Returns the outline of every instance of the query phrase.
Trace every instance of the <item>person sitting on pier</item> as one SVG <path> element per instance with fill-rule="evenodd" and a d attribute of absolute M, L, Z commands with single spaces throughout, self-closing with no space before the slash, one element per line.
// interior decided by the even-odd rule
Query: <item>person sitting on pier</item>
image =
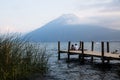
<path fill-rule="evenodd" d="M 116 54 L 117 53 L 118 55 L 118 50 L 116 50 L 110 53 Z"/>
<path fill-rule="evenodd" d="M 79 47 L 76 43 L 75 46 L 75 50 L 79 50 Z"/>
<path fill-rule="evenodd" d="M 73 44 L 71 46 L 71 50 L 75 50 L 75 48 Z"/>

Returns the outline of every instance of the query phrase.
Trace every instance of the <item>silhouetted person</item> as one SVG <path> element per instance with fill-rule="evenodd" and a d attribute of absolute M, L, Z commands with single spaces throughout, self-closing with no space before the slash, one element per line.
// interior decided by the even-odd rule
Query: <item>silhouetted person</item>
<path fill-rule="evenodd" d="M 71 50 L 75 50 L 75 48 L 73 44 L 71 46 Z"/>
<path fill-rule="evenodd" d="M 76 43 L 75 46 L 75 50 L 79 50 L 79 47 Z"/>
<path fill-rule="evenodd" d="M 113 54 L 118 53 L 118 50 L 116 50 L 112 52 Z"/>

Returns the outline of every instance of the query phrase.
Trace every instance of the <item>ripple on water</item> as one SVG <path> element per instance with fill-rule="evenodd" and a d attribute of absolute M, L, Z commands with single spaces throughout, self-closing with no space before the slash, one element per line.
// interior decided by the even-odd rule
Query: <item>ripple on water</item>
<path fill-rule="evenodd" d="M 118 75 L 116 73 L 116 69 L 117 71 L 119 66 L 117 65 L 112 65 L 114 64 L 109 65 L 110 67 L 110 69 L 106 69 L 106 71 L 102 70 L 101 69 L 101 64 L 98 63 L 101 63 L 101 60 L 97 58 L 95 58 L 95 64 L 90 64 L 90 58 L 86 58 L 85 64 L 81 64 L 77 58 L 79 57 L 77 56 L 72 56 L 72 58 L 70 62 L 69 63 L 65 60 L 67 60 L 67 55 L 65 54 L 60 55 L 62 56 L 62 59 L 58 61 L 57 56 L 58 56 L 56 51 L 54 50 L 52 51 L 49 52 L 49 53 L 51 56 L 49 60 L 49 63 L 50 67 L 49 72 L 46 76 L 46 80 L 120 80 Z"/>

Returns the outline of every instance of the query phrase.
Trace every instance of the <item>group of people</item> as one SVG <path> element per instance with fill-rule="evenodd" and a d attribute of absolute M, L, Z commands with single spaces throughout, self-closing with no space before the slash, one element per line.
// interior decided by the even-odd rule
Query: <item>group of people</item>
<path fill-rule="evenodd" d="M 80 48 L 77 44 L 73 45 L 72 43 L 71 48 L 71 50 L 79 50 Z"/>

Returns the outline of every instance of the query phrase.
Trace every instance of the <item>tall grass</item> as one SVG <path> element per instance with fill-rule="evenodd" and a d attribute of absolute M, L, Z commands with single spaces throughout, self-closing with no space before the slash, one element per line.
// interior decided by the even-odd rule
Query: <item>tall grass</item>
<path fill-rule="evenodd" d="M 46 73 L 48 68 L 47 61 L 48 63 L 48 58 L 46 54 L 45 53 L 46 51 L 44 47 L 42 49 L 39 45 L 26 41 L 25 39 L 23 40 L 20 35 L 10 34 L 6 34 L 4 35 L 0 35 L 0 80 L 19 80 L 23 79 L 22 80 L 26 78 L 35 73 L 40 73 L 42 75 Z"/>

